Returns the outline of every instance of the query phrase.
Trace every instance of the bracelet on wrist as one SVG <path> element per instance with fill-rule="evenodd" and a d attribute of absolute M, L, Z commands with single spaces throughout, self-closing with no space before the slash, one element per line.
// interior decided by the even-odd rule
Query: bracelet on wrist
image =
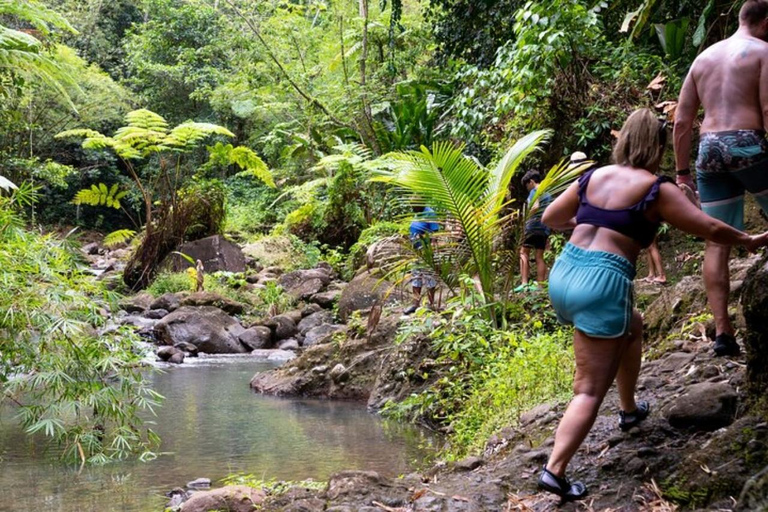
<path fill-rule="evenodd" d="M 677 170 L 676 172 L 677 176 L 689 176 L 691 173 L 690 169 L 683 169 L 681 170 Z"/>

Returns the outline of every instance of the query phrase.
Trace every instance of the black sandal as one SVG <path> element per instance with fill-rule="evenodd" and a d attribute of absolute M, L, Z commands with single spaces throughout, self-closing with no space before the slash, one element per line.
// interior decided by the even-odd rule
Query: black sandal
<path fill-rule="evenodd" d="M 620 429 L 625 432 L 631 429 L 647 418 L 650 412 L 650 407 L 647 401 L 638 401 L 636 410 L 630 414 L 623 411 L 619 412 L 620 419 L 619 424 Z"/>
<path fill-rule="evenodd" d="M 566 478 L 560 478 L 548 470 L 545 465 L 539 478 L 538 483 L 539 489 L 552 493 L 558 496 L 564 501 L 580 500 L 588 494 L 587 487 L 581 482 L 577 481 L 572 483 Z"/>

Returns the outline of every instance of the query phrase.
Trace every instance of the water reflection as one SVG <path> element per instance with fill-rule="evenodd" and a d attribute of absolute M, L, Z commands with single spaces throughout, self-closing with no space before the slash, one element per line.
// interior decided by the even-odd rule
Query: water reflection
<path fill-rule="evenodd" d="M 155 389 L 167 397 L 158 413 L 156 429 L 163 439 L 162 456 L 150 463 L 131 462 L 79 470 L 61 466 L 45 450 L 45 445 L 31 441 L 13 423 L 7 411 L 3 413 L 0 428 L 1 465 L 0 486 L 3 490 L 0 510 L 98 511 L 113 510 L 137 511 L 162 510 L 164 491 L 198 477 L 208 477 L 215 481 L 235 472 L 252 473 L 266 479 L 324 479 L 340 469 L 370 469 L 392 476 L 406 471 L 423 458 L 431 441 L 423 432 L 405 425 L 382 421 L 367 413 L 363 404 L 266 398 L 251 393 L 247 384 L 254 373 L 273 366 L 245 359 L 217 358 L 197 361 L 194 366 L 175 368 L 153 375 Z"/>

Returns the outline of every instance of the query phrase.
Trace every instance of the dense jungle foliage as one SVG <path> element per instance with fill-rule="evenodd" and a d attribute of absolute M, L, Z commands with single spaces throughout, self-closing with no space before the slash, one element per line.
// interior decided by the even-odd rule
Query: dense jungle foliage
<path fill-rule="evenodd" d="M 564 334 L 551 325 L 544 343 L 534 343 L 524 334 L 543 324 L 538 314 L 526 316 L 509 293 L 517 273 L 516 245 L 525 214 L 519 175 L 532 167 L 548 171 L 541 191 L 557 192 L 580 172 L 561 163 L 576 150 L 599 162 L 608 159 L 613 135 L 631 110 L 647 105 L 671 117 L 682 79 L 697 52 L 735 29 L 740 2 L 733 0 L 121 0 L 0 0 L 0 239 L 0 377 L 4 401 L 15 404 L 29 433 L 41 432 L 60 442 L 72 458 L 97 462 L 138 452 L 149 456 L 154 437 L 138 414 L 158 401 L 139 373 L 141 352 L 129 331 L 102 329 L 112 295 L 84 275 L 71 228 L 101 231 L 107 244 L 128 244 L 133 254 L 125 273 L 123 292 L 154 286 L 154 291 L 183 289 L 185 276 L 158 275 L 158 263 L 183 242 L 223 232 L 243 244 L 271 237 L 283 240 L 296 255 L 294 267 L 324 259 L 351 278 L 367 246 L 379 238 L 406 232 L 413 203 L 433 205 L 441 222 L 456 226 L 437 251 L 412 251 L 434 269 L 455 295 L 450 307 L 455 320 L 430 333 L 443 357 L 460 362 L 469 378 L 448 379 L 422 397 L 415 397 L 392 413 L 452 424 L 461 454 L 523 407 L 567 390 L 570 373 Z M 498 376 L 511 374 L 541 383 L 531 392 Z M 553 364 L 516 371 L 521 353 Z"/>

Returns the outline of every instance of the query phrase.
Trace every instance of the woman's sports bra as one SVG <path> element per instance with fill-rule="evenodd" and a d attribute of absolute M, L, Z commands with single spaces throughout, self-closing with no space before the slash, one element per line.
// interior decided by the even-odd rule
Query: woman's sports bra
<path fill-rule="evenodd" d="M 620 209 L 605 209 L 592 205 L 587 198 L 587 188 L 592 175 L 596 169 L 592 169 L 580 177 L 578 193 L 580 202 L 576 217 L 576 225 L 585 224 L 610 229 L 629 237 L 634 240 L 643 248 L 650 246 L 654 239 L 661 222 L 654 222 L 647 219 L 645 212 L 650 204 L 657 199 L 661 184 L 667 182 L 673 182 L 670 178 L 663 176 L 658 177 L 647 193 L 639 202 L 632 206 Z"/>

